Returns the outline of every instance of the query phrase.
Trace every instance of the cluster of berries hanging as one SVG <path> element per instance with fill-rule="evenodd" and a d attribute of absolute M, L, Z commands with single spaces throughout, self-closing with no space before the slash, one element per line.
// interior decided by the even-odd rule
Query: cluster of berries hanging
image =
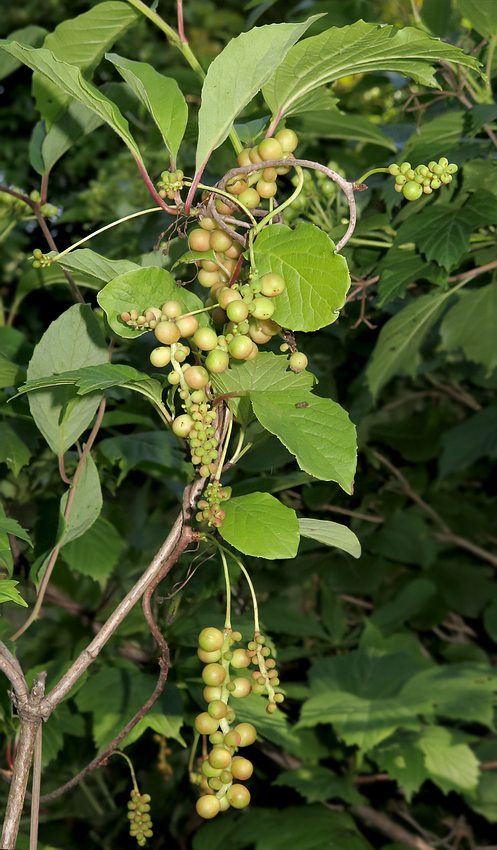
<path fill-rule="evenodd" d="M 208 484 L 203 493 L 203 498 L 197 502 L 198 513 L 195 515 L 198 522 L 206 522 L 209 527 L 220 528 L 225 518 L 225 512 L 221 507 L 221 502 L 228 500 L 231 495 L 231 487 L 223 487 L 217 479 Z"/>
<path fill-rule="evenodd" d="M 141 847 L 145 845 L 147 838 L 153 837 L 152 824 L 150 816 L 150 795 L 146 794 L 140 795 L 137 790 L 131 790 L 131 799 L 128 803 L 128 817 L 130 821 L 130 835 L 136 838 L 138 845 Z"/>
<path fill-rule="evenodd" d="M 234 709 L 228 704 L 230 698 L 239 699 L 246 697 L 251 693 L 267 694 L 269 702 L 266 711 L 271 714 L 283 700 L 283 695 L 274 691 L 279 682 L 274 660 L 270 656 L 270 650 L 265 645 L 265 636 L 259 635 L 244 648 L 232 648 L 233 644 L 241 641 L 241 634 L 227 629 L 223 632 L 213 626 L 200 631 L 198 656 L 206 665 L 201 673 L 204 684 L 204 698 L 208 704 L 207 711 L 200 713 L 195 720 L 195 728 L 200 735 L 207 736 L 213 746 L 208 755 L 203 759 L 198 773 L 191 773 L 191 783 L 200 785 L 201 795 L 196 804 L 198 814 L 204 818 L 211 818 L 230 807 L 243 808 L 250 803 L 250 793 L 247 788 L 234 780 L 245 781 L 252 775 L 253 766 L 249 759 L 237 754 L 238 748 L 248 746 L 256 740 L 257 732 L 252 724 L 243 722 L 233 726 L 236 716 Z M 251 663 L 257 668 L 249 677 L 235 674 L 249 667 Z M 231 668 L 236 671 L 232 679 Z"/>
<path fill-rule="evenodd" d="M 452 181 L 452 175 L 458 171 L 458 165 L 450 163 L 446 157 L 442 157 L 437 161 L 430 161 L 428 165 L 420 164 L 413 170 L 409 162 L 404 162 L 399 165 L 391 164 L 388 168 L 390 174 L 395 177 L 395 190 L 400 193 L 402 192 L 405 198 L 410 201 L 418 200 L 422 194 L 429 194 Z"/>
<path fill-rule="evenodd" d="M 161 172 L 161 179 L 158 183 L 159 196 L 165 200 L 166 196 L 169 200 L 173 200 L 176 196 L 176 192 L 180 191 L 183 187 L 184 171 L 178 170 L 174 172 L 166 171 Z"/>

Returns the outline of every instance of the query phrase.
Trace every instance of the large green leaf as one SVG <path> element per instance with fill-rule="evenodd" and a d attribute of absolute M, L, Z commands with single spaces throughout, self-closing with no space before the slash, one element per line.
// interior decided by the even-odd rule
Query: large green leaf
<path fill-rule="evenodd" d="M 148 267 L 133 270 L 115 277 L 98 293 L 97 300 L 106 313 L 109 324 L 114 332 L 122 337 L 132 339 L 142 335 L 146 330 L 135 330 L 126 325 L 120 318 L 123 312 L 136 308 L 141 312 L 152 306 L 160 308 L 166 300 L 177 300 L 182 306 L 185 313 L 201 309 L 204 305 L 196 295 L 183 287 L 178 287 L 173 277 L 164 269 L 156 267 Z M 201 313 L 197 317 L 201 327 L 210 323 L 207 313 Z"/>
<path fill-rule="evenodd" d="M 344 304 L 350 281 L 346 260 L 335 252 L 335 244 L 321 229 L 310 223 L 302 223 L 294 230 L 285 225 L 275 225 L 264 230 L 255 242 L 255 256 L 258 273 L 276 272 L 284 277 L 286 284 L 285 292 L 276 299 L 276 307 L 273 319 L 286 328 L 296 331 L 312 331 L 317 330 L 335 321 L 339 310 Z"/>
<path fill-rule="evenodd" d="M 433 67 L 441 60 L 458 63 L 477 70 L 480 63 L 457 48 L 426 35 L 418 29 L 407 27 L 395 32 L 391 26 L 380 26 L 359 21 L 353 25 L 340 28 L 333 27 L 318 35 L 307 38 L 291 49 L 270 80 L 263 88 L 263 95 L 275 118 L 299 113 L 302 101 L 315 89 L 350 74 L 384 70 L 411 77 L 423 86 L 437 86 Z"/>
<path fill-rule="evenodd" d="M 160 131 L 166 146 L 172 158 L 175 159 L 184 134 L 188 118 L 188 107 L 176 81 L 159 73 L 148 63 L 129 60 L 116 54 L 112 53 L 105 55 L 107 59 L 113 63 L 121 75 L 149 111 Z"/>
<path fill-rule="evenodd" d="M 435 292 L 424 296 L 420 296 L 387 322 L 382 329 L 366 370 L 367 380 L 372 393 L 375 397 L 383 385 L 402 368 L 414 377 L 420 358 L 419 350 L 428 332 L 443 312 L 447 299 L 451 292 Z"/>
<path fill-rule="evenodd" d="M 27 371 L 27 380 L 33 380 L 84 366 L 103 364 L 108 361 L 108 352 L 98 322 L 89 306 L 77 304 L 70 308 L 50 325 L 35 349 Z M 77 397 L 74 388 L 59 387 L 49 390 L 41 389 L 30 393 L 29 400 L 31 412 L 39 429 L 56 455 L 67 450 L 79 437 L 91 422 L 101 397 L 101 392 L 91 393 L 83 398 Z"/>
<path fill-rule="evenodd" d="M 51 126 L 50 130 L 46 133 L 44 121 L 39 122 L 33 134 L 30 149 L 30 155 L 33 166 L 42 174 L 48 174 L 55 164 L 72 145 L 83 137 L 102 125 L 104 119 L 87 106 L 78 101 L 71 101 L 66 108 Z M 38 146 L 38 159 L 33 149 L 35 145 Z"/>
<path fill-rule="evenodd" d="M 370 753 L 370 757 L 376 761 L 380 769 L 388 772 L 392 779 L 396 780 L 404 793 L 409 803 L 413 795 L 430 776 L 425 765 L 425 758 L 423 752 L 415 745 L 420 735 L 403 730 L 399 730 L 394 734 L 382 742 Z"/>
<path fill-rule="evenodd" d="M 150 384 L 157 383 L 145 373 L 140 372 L 132 367 L 120 364 L 103 363 L 99 365 L 86 367 L 26 382 L 19 390 L 18 394 L 53 386 L 73 385 L 77 387 L 78 395 L 84 396 L 86 394 L 116 386 L 120 386 L 133 388 L 136 384 L 141 385 L 145 382 Z"/>
<path fill-rule="evenodd" d="M 124 541 L 115 528 L 109 521 L 99 516 L 87 530 L 81 535 L 71 541 L 64 544 L 60 553 L 71 569 L 83 575 L 89 576 L 104 585 L 118 561 L 124 546 Z"/>
<path fill-rule="evenodd" d="M 497 677 L 495 669 L 487 665 L 468 662 L 435 667 L 419 672 L 408 681 L 402 689 L 401 696 L 410 700 L 417 697 L 431 703 L 436 714 L 442 717 L 493 727 L 493 706 L 497 689 Z"/>
<path fill-rule="evenodd" d="M 251 397 L 254 413 L 263 426 L 278 437 L 281 441 L 296 458 L 300 468 L 319 479 L 335 481 L 348 493 L 352 493 L 354 476 L 356 465 L 356 447 L 355 430 L 345 410 L 329 399 L 324 399 L 308 393 L 304 396 L 302 391 L 293 390 L 278 392 L 271 391 L 262 392 L 252 392 Z M 299 407 L 303 399 L 307 402 L 307 407 Z"/>
<path fill-rule="evenodd" d="M 343 139 L 351 139 L 370 144 L 375 144 L 395 152 L 397 148 L 393 140 L 382 132 L 378 126 L 368 119 L 365 115 L 344 113 L 336 109 L 329 109 L 325 111 L 306 111 L 304 115 L 299 121 L 299 136 L 309 134 L 313 137 L 317 135 L 322 138 Z"/>
<path fill-rule="evenodd" d="M 447 313 L 442 322 L 441 329 L 442 345 L 444 349 L 451 351 L 458 348 L 462 348 L 466 357 L 470 360 L 485 365 L 488 377 L 497 366 L 497 281 L 479 289 L 460 292 L 458 301 Z"/>
<path fill-rule="evenodd" d="M 255 493 L 230 499 L 225 506 L 226 517 L 220 530 L 221 537 L 244 554 L 267 559 L 292 558 L 296 555 L 300 538 L 298 521 L 294 510 L 287 507 L 269 493 Z"/>
<path fill-rule="evenodd" d="M 6 422 L 0 422 L 0 463 L 6 463 L 8 467 L 17 478 L 21 469 L 28 464 L 32 454 L 31 450 L 21 438 L 19 434 Z"/>
<path fill-rule="evenodd" d="M 15 41 L 35 47 L 41 46 L 47 33 L 46 28 L 35 25 L 28 25 L 28 26 L 15 30 L 7 37 L 7 41 Z M 21 61 L 1 50 L 0 55 L 0 79 L 2 79 L 15 71 L 22 65 Z"/>
<path fill-rule="evenodd" d="M 441 439 L 443 450 L 439 463 L 441 475 L 446 475 L 452 472 L 468 468 L 479 459 L 488 456 L 493 458 L 497 456 L 497 405 L 490 405 L 476 413 L 460 424 L 444 432 Z"/>
<path fill-rule="evenodd" d="M 364 803 L 365 799 L 354 787 L 351 781 L 339 776 L 328 768 L 320 766 L 307 766 L 281 772 L 272 784 L 279 786 L 288 786 L 294 789 L 306 799 L 307 803 L 322 802 L 335 798 L 341 799 L 351 805 Z"/>
<path fill-rule="evenodd" d="M 23 377 L 23 372 L 17 364 L 10 361 L 0 355 L 0 388 L 16 386 Z"/>
<path fill-rule="evenodd" d="M 299 520 L 299 527 L 301 536 L 315 540 L 326 545 L 335 547 L 347 552 L 357 559 L 361 554 L 361 546 L 357 537 L 348 527 L 341 524 L 330 521 L 301 518 Z"/>
<path fill-rule="evenodd" d="M 457 5 L 463 16 L 469 20 L 473 28 L 485 38 L 489 39 L 497 35 L 497 7 L 494 0 L 457 0 Z"/>
<path fill-rule="evenodd" d="M 16 42 L 10 43 L 4 40 L 0 40 L 0 47 L 12 54 L 33 70 L 37 71 L 60 91 L 61 90 L 70 98 L 74 98 L 94 112 L 116 132 L 131 151 L 137 162 L 142 163 L 142 158 L 138 148 L 129 130 L 128 122 L 123 116 L 117 106 L 97 89 L 94 85 L 86 81 L 77 67 L 57 59 L 50 50 L 43 48 L 34 49 Z"/>
<path fill-rule="evenodd" d="M 139 15 L 130 4 L 116 0 L 107 0 L 107 2 L 98 3 L 95 7 L 72 19 L 64 21 L 56 27 L 55 31 L 47 36 L 43 45 L 45 49 L 50 50 L 57 59 L 75 66 L 81 71 L 86 79 L 90 79 L 93 71 L 100 61 L 104 54 L 127 29 L 139 19 Z M 56 81 L 47 79 L 35 73 L 33 80 L 33 94 L 36 100 L 36 105 L 48 129 L 66 106 L 71 96 L 68 92 L 63 93 Z"/>
<path fill-rule="evenodd" d="M 86 460 L 77 483 L 73 488 L 73 495 L 70 512 L 67 521 L 61 523 L 62 534 L 59 544 L 63 546 L 81 536 L 95 522 L 99 515 L 102 507 L 102 495 L 98 471 L 90 453 Z M 68 504 L 69 491 L 61 498 L 60 509 L 61 518 L 63 516 Z"/>
<path fill-rule="evenodd" d="M 140 465 L 147 469 L 152 469 L 156 473 L 158 469 L 166 472 L 182 470 L 183 457 L 177 440 L 170 431 L 155 431 L 124 434 L 102 440 L 98 446 L 99 453 L 111 466 L 119 464 L 120 472 L 117 482 L 118 487 L 130 470 Z"/>
<path fill-rule="evenodd" d="M 80 272 L 99 281 L 103 281 L 106 283 L 127 272 L 137 270 L 141 268 L 139 265 L 129 260 L 111 260 L 87 248 L 73 250 L 56 262 L 71 272 Z"/>
<path fill-rule="evenodd" d="M 198 118 L 199 130 L 196 159 L 196 169 L 201 171 L 212 151 L 216 148 L 227 138 L 237 116 L 258 92 L 281 62 L 289 50 L 315 20 L 319 17 L 315 16 L 300 24 L 272 24 L 252 29 L 231 40 L 224 49 L 210 65 L 203 85 L 201 105 Z"/>
<path fill-rule="evenodd" d="M 398 297 L 404 298 L 408 285 L 418 280 L 425 278 L 440 285 L 445 285 L 446 275 L 442 270 L 433 264 L 425 261 L 420 255 L 397 248 L 390 248 L 382 259 L 377 268 L 380 278 L 378 285 L 379 307 Z"/>
<path fill-rule="evenodd" d="M 441 726 L 432 726 L 425 729 L 417 744 L 425 757 L 425 766 L 432 780 L 446 793 L 453 790 L 460 791 L 471 791 L 476 789 L 479 778 L 479 761 L 466 743 L 458 743 L 457 738 L 457 732 Z"/>

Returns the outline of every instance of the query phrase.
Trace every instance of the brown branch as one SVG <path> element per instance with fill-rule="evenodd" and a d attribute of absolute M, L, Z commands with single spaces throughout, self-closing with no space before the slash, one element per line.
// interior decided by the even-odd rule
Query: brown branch
<path fill-rule="evenodd" d="M 474 543 L 458 536 L 449 531 L 448 533 L 437 533 L 433 532 L 431 536 L 437 541 L 450 543 L 468 551 L 491 564 L 493 567 L 497 568 L 497 555 L 487 552 L 486 550 Z"/>
<path fill-rule="evenodd" d="M 21 705 L 27 703 L 29 696 L 29 689 L 20 665 L 4 643 L 0 640 L 0 669 L 7 677 L 10 681 L 14 689 L 17 702 Z"/>
<path fill-rule="evenodd" d="M 325 504 L 318 510 L 333 512 L 344 515 L 353 517 L 362 520 L 375 523 L 382 523 L 385 521 L 385 517 L 368 514 L 363 514 L 355 511 L 329 504 Z"/>
<path fill-rule="evenodd" d="M 368 825 L 381 832 L 395 842 L 401 843 L 415 850 L 435 850 L 432 846 L 419 837 L 414 835 L 393 821 L 385 814 L 365 805 L 358 805 L 350 807 L 349 811 L 354 814 L 362 820 Z"/>

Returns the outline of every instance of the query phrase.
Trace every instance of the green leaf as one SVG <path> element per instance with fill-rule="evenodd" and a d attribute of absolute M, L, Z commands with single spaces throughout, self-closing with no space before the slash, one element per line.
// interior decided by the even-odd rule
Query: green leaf
<path fill-rule="evenodd" d="M 379 264 L 376 271 L 380 274 L 380 279 L 378 284 L 379 306 L 383 306 L 398 297 L 404 298 L 408 285 L 419 279 L 425 278 L 440 285 L 446 285 L 446 275 L 436 266 L 423 260 L 421 256 L 396 248 L 391 248 Z"/>
<path fill-rule="evenodd" d="M 22 597 L 16 587 L 20 582 L 13 580 L 4 579 L 0 581 L 0 603 L 7 602 L 12 602 L 20 605 L 24 607 L 28 607 L 27 602 Z"/>
<path fill-rule="evenodd" d="M 285 225 L 274 225 L 262 231 L 255 243 L 255 256 L 258 273 L 277 272 L 285 278 L 286 291 L 278 297 L 273 319 L 286 328 L 296 331 L 312 331 L 317 330 L 335 321 L 344 302 L 351 282 L 345 258 L 335 252 L 335 244 L 321 229 L 312 224 L 302 223 L 293 230 Z"/>
<path fill-rule="evenodd" d="M 105 312 L 110 326 L 115 333 L 122 337 L 132 339 L 142 335 L 147 330 L 134 330 L 126 325 L 120 317 L 122 313 L 135 308 L 142 311 L 152 306 L 160 308 L 166 300 L 176 300 L 181 304 L 185 313 L 196 310 L 202 309 L 204 305 L 198 297 L 184 287 L 177 286 L 174 279 L 169 272 L 164 269 L 156 267 L 147 267 L 134 271 L 130 271 L 115 278 L 100 291 L 97 297 L 98 302 Z M 201 313 L 197 316 L 200 326 L 205 326 L 209 324 L 208 314 Z"/>
<path fill-rule="evenodd" d="M 493 729 L 493 706 L 497 689 L 497 675 L 494 669 L 485 664 L 467 662 L 452 664 L 420 671 L 407 682 L 401 693 L 402 698 L 412 699 L 416 697 L 432 704 L 433 710 L 437 715 L 455 720 L 481 724 Z"/>
<path fill-rule="evenodd" d="M 303 757 L 302 742 L 295 732 L 295 727 L 290 724 L 287 715 L 280 710 L 269 716 L 266 711 L 265 700 L 254 694 L 248 696 L 238 701 L 236 714 L 237 722 L 250 722 L 255 726 L 259 735 L 276 745 L 283 748 L 288 752 L 298 757 Z"/>
<path fill-rule="evenodd" d="M 376 397 L 380 389 L 401 369 L 414 376 L 420 360 L 419 350 L 428 332 L 443 312 L 447 298 L 453 293 L 449 292 L 436 292 L 418 297 L 392 318 L 383 326 L 367 367 L 366 374 L 371 393 Z"/>
<path fill-rule="evenodd" d="M 46 28 L 35 25 L 28 25 L 28 26 L 15 30 L 7 37 L 6 41 L 15 41 L 35 47 L 40 47 L 47 33 Z M 0 54 L 0 80 L 14 72 L 22 65 L 21 61 L 3 51 Z"/>
<path fill-rule="evenodd" d="M 425 781 L 430 777 L 425 764 L 424 755 L 415 744 L 419 736 L 399 729 L 393 736 L 382 742 L 371 751 L 370 757 L 376 761 L 380 769 L 388 772 L 392 779 L 396 780 L 404 793 L 408 802 L 410 802 L 414 793 L 418 791 Z"/>
<path fill-rule="evenodd" d="M 377 607 L 369 620 L 385 634 L 390 634 L 421 611 L 437 593 L 437 588 L 434 582 L 424 578 L 417 578 L 407 583 L 393 600 Z"/>
<path fill-rule="evenodd" d="M 66 492 L 61 498 L 60 511 L 62 533 L 58 542 L 62 546 L 79 537 L 95 522 L 99 515 L 102 507 L 102 495 L 98 471 L 90 453 L 86 460 L 77 483 L 70 489 L 73 495 L 70 513 L 66 521 L 63 519 L 67 506 L 70 493 Z"/>
<path fill-rule="evenodd" d="M 106 54 L 107 59 L 112 62 L 124 79 L 149 111 L 160 131 L 165 144 L 173 160 L 175 159 L 183 137 L 188 118 L 188 107 L 176 81 L 159 73 L 148 63 L 129 60 L 116 54 Z"/>
<path fill-rule="evenodd" d="M 460 260 L 469 249 L 471 233 L 476 225 L 471 211 L 464 208 L 456 207 L 452 204 L 439 204 L 430 209 L 423 210 L 423 214 L 411 217 L 400 226 L 394 244 L 399 245 L 415 242 L 423 256 L 428 260 L 433 260 L 449 271 L 458 264 Z"/>
<path fill-rule="evenodd" d="M 299 539 L 299 526 L 295 511 L 282 504 L 278 499 L 267 493 L 254 493 L 230 499 L 225 506 L 226 517 L 220 529 L 221 537 L 244 554 L 267 559 L 292 558 L 297 554 Z"/>
<path fill-rule="evenodd" d="M 485 365 L 487 378 L 497 367 L 497 281 L 476 290 L 460 291 L 457 304 L 450 308 L 443 320 L 441 327 L 442 347 L 450 351 L 461 347 L 467 359 Z"/>
<path fill-rule="evenodd" d="M 411 77 L 423 86 L 438 86 L 434 76 L 434 66 L 441 60 L 458 63 L 477 70 L 480 63 L 457 48 L 426 35 L 418 29 L 407 27 L 395 32 L 392 26 L 380 26 L 359 21 L 349 26 L 339 28 L 333 27 L 318 35 L 307 38 L 291 49 L 263 90 L 263 95 L 275 118 L 299 113 L 301 101 L 314 90 L 347 75 L 384 70 Z"/>
<path fill-rule="evenodd" d="M 78 395 L 83 395 L 115 386 L 120 386 L 133 388 L 133 385 L 146 383 L 153 384 L 157 383 L 145 373 L 140 372 L 132 367 L 119 364 L 106 363 L 96 366 L 83 367 L 80 369 L 26 382 L 19 390 L 18 395 L 35 390 L 51 386 L 72 385 L 77 387 Z"/>
<path fill-rule="evenodd" d="M 345 410 L 329 399 L 323 399 L 308 393 L 304 396 L 301 390 L 277 392 L 270 391 L 250 393 L 255 416 L 270 433 L 274 433 L 295 457 L 300 468 L 319 479 L 335 481 L 348 493 L 352 492 L 353 481 L 356 465 L 356 447 L 355 430 Z M 305 408 L 297 407 L 304 400 L 308 402 Z"/>
<path fill-rule="evenodd" d="M 89 306 L 77 304 L 72 306 L 50 325 L 35 349 L 27 371 L 27 380 L 33 380 L 83 366 L 103 364 L 108 361 L 107 348 L 97 320 Z M 37 426 L 56 455 L 67 450 L 80 436 L 90 423 L 98 406 L 101 396 L 99 392 L 78 399 L 74 388 L 58 387 L 52 390 L 38 390 L 29 394 L 30 409 Z"/>
<path fill-rule="evenodd" d="M 304 797 L 309 804 L 326 801 L 335 798 L 341 799 L 352 805 L 359 805 L 365 802 L 365 798 L 355 789 L 351 782 L 341 777 L 328 768 L 319 766 L 306 766 L 281 772 L 272 784 L 278 786 L 287 786 L 292 788 Z"/>
<path fill-rule="evenodd" d="M 112 466 L 118 464 L 121 471 L 117 482 L 118 486 L 130 470 L 142 464 L 149 465 L 156 471 L 158 467 L 167 471 L 182 469 L 183 457 L 176 438 L 168 431 L 152 431 L 118 436 L 102 440 L 98 445 L 99 454 Z"/>
<path fill-rule="evenodd" d="M 485 38 L 489 39 L 493 36 L 497 35 L 497 9 L 494 0 L 457 0 L 457 5 L 462 15 L 470 21 L 472 27 Z"/>
<path fill-rule="evenodd" d="M 9 52 L 33 70 L 37 71 L 59 91 L 61 90 L 71 98 L 75 98 L 94 112 L 116 132 L 128 147 L 138 163 L 143 164 L 140 152 L 129 130 L 128 121 L 124 118 L 116 105 L 92 84 L 86 81 L 77 67 L 66 62 L 59 61 L 50 50 L 43 48 L 34 49 L 15 42 L 9 43 L 4 40 L 0 40 L 0 47 Z"/>
<path fill-rule="evenodd" d="M 425 757 L 425 766 L 432 780 L 441 788 L 444 793 L 448 793 L 453 790 L 458 791 L 471 791 L 476 789 L 479 778 L 479 761 L 466 743 L 455 743 L 455 734 L 448 728 L 437 726 L 432 726 L 424 730 L 417 744 Z"/>
<path fill-rule="evenodd" d="M 374 538 L 371 545 L 371 550 L 392 560 L 424 567 L 428 567 L 435 561 L 437 554 L 436 545 L 430 536 L 430 529 L 426 522 L 415 514 L 398 511 L 394 511 L 388 518 Z"/>
<path fill-rule="evenodd" d="M 440 474 L 444 476 L 452 472 L 468 468 L 480 458 L 497 456 L 497 405 L 490 405 L 476 413 L 460 424 L 448 430 L 443 434 L 441 439 L 443 450 L 439 463 L 440 467 Z"/>
<path fill-rule="evenodd" d="M 110 522 L 99 516 L 87 530 L 77 538 L 63 545 L 61 553 L 69 568 L 98 581 L 103 587 L 118 562 L 124 546 L 124 541 Z"/>
<path fill-rule="evenodd" d="M 0 534 L 11 534 L 25 541 L 31 545 L 32 544 L 27 531 L 21 527 L 19 523 L 14 519 L 0 515 Z"/>
<path fill-rule="evenodd" d="M 255 96 L 284 58 L 288 51 L 308 28 L 319 16 L 315 16 L 300 24 L 272 24 L 254 28 L 232 39 L 210 65 L 203 85 L 201 104 L 198 116 L 199 129 L 196 160 L 196 168 L 198 172 L 204 166 L 212 151 L 218 147 L 228 137 L 236 117 Z"/>
<path fill-rule="evenodd" d="M 23 377 L 23 373 L 17 364 L 11 362 L 0 355 L 0 388 L 15 386 Z"/>
<path fill-rule="evenodd" d="M 335 547 L 347 552 L 355 558 L 359 558 L 361 554 L 361 546 L 359 541 L 355 534 L 346 526 L 335 522 L 312 519 L 301 518 L 298 522 L 301 536 L 315 540 L 326 545 Z"/>
<path fill-rule="evenodd" d="M 99 281 L 103 281 L 107 283 L 115 278 L 128 272 L 142 269 L 139 265 L 128 260 L 111 260 L 89 249 L 86 248 L 82 249 L 76 249 L 56 262 L 63 267 L 73 273 L 80 272 Z"/>
<path fill-rule="evenodd" d="M 74 18 L 64 21 L 55 28 L 54 32 L 48 34 L 44 42 L 44 48 L 51 51 L 57 60 L 74 65 L 83 73 L 86 79 L 91 79 L 93 71 L 99 63 L 104 54 L 127 29 L 139 20 L 139 15 L 128 3 L 109 0 Z M 53 121 L 58 117 L 69 101 L 68 92 L 64 96 L 58 83 L 35 74 L 33 78 L 33 95 L 36 100 L 36 106 L 45 121 L 48 131 Z"/>
<path fill-rule="evenodd" d="M 56 163 L 76 142 L 96 129 L 103 124 L 103 118 L 79 101 L 71 101 L 66 108 L 51 126 L 47 133 L 44 122 L 40 122 L 41 125 L 37 132 L 37 136 L 33 138 L 33 143 L 38 145 L 40 164 L 36 169 L 42 174 L 48 174 Z"/>
<path fill-rule="evenodd" d="M 365 143 L 378 145 L 396 153 L 397 148 L 393 140 L 382 132 L 379 127 L 363 115 L 344 113 L 337 109 L 329 109 L 325 111 L 307 111 L 299 121 L 299 135 L 308 135 L 331 139 L 350 139 Z"/>
<path fill-rule="evenodd" d="M 464 796 L 465 801 L 473 810 L 492 823 L 497 823 L 497 776 L 495 772 L 488 770 L 480 773 L 479 783 L 475 794 L 468 794 Z"/>

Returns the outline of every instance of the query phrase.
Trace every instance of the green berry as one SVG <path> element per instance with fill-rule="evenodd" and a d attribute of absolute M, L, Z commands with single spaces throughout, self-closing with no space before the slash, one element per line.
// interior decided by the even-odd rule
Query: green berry
<path fill-rule="evenodd" d="M 418 199 L 421 195 L 423 191 L 422 186 L 418 183 L 413 181 L 409 181 L 404 185 L 402 190 L 405 198 L 410 201 L 414 201 Z"/>

